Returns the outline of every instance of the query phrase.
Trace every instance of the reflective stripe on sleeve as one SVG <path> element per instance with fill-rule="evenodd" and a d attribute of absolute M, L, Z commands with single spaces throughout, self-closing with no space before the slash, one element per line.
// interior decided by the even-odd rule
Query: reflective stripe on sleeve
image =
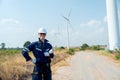
<path fill-rule="evenodd" d="M 24 51 L 30 52 L 30 50 L 29 49 L 25 47 L 23 50 Z"/>

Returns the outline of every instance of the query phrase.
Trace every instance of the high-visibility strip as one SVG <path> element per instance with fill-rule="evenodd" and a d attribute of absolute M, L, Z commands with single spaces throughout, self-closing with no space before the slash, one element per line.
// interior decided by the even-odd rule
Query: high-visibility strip
<path fill-rule="evenodd" d="M 29 49 L 25 47 L 23 50 L 24 51 L 30 52 L 30 50 Z"/>

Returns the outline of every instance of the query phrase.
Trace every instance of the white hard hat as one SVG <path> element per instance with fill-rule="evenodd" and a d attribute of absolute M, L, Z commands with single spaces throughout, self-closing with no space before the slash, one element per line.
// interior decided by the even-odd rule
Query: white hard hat
<path fill-rule="evenodd" d="M 38 33 L 45 33 L 46 35 L 47 32 L 45 28 L 39 28 Z"/>

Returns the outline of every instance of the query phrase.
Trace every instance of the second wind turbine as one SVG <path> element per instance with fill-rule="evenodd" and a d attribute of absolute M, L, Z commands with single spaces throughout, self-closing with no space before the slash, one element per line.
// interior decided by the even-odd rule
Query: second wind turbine
<path fill-rule="evenodd" d="M 67 49 L 71 48 L 70 47 L 69 41 L 70 43 L 69 38 L 69 27 L 70 21 L 69 16 L 70 18 L 71 10 L 68 15 L 68 17 L 62 16 L 66 21 L 67 23 L 66 27 L 67 35 Z"/>

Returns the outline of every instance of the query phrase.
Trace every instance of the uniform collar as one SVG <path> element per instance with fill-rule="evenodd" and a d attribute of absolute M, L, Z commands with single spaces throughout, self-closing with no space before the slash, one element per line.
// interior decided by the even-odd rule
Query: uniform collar
<path fill-rule="evenodd" d="M 47 41 L 49 40 L 45 39 L 44 43 L 49 42 Z M 39 37 L 38 39 L 39 41 L 43 43 Z"/>

